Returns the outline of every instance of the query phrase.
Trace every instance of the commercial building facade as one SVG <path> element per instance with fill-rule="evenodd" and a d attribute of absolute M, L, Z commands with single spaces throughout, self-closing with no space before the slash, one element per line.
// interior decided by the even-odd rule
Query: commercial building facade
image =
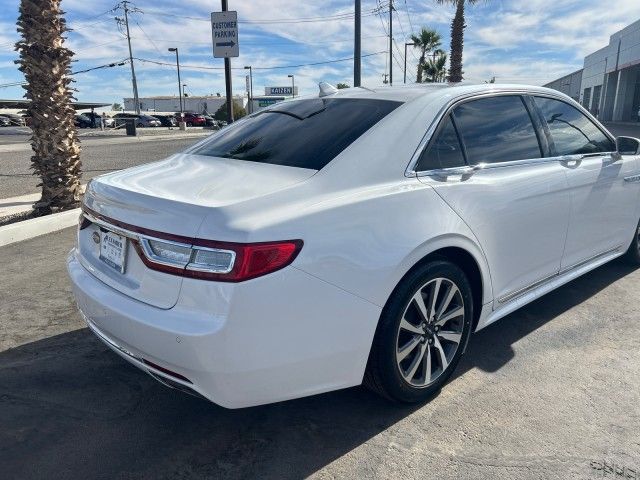
<path fill-rule="evenodd" d="M 638 121 L 638 110 L 640 106 L 640 19 L 625 28 L 611 35 L 609 44 L 585 57 L 583 69 L 549 83 L 545 86 L 561 91 L 576 99 L 586 108 L 602 121 L 624 122 Z M 579 92 L 579 98 L 576 98 L 575 92 Z"/>
<path fill-rule="evenodd" d="M 183 111 L 187 112 L 204 113 L 214 114 L 226 101 L 226 97 L 222 96 L 213 95 L 209 96 L 189 96 L 183 97 Z M 155 96 L 153 97 L 143 97 L 139 98 L 140 110 L 143 112 L 180 112 L 180 102 L 178 96 Z M 135 103 L 133 98 L 124 98 L 124 109 L 127 111 L 135 111 Z M 247 96 L 234 96 L 234 101 L 243 107 L 247 106 Z"/>
<path fill-rule="evenodd" d="M 190 112 L 214 114 L 220 107 L 226 103 L 226 97 L 217 96 L 188 96 L 183 98 L 183 111 Z M 153 97 L 145 97 L 139 98 L 140 108 L 141 112 L 180 112 L 180 107 L 179 98 L 176 96 L 155 96 Z M 291 97 L 279 96 L 268 96 L 255 96 L 250 103 L 247 96 L 234 96 L 234 101 L 245 108 L 249 112 L 254 112 L 266 107 L 285 100 Z M 134 98 L 124 98 L 124 109 L 130 112 L 135 110 Z"/>

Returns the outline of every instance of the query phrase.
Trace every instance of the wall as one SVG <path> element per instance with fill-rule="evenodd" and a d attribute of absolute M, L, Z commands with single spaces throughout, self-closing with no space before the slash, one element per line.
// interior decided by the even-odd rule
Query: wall
<path fill-rule="evenodd" d="M 569 96 L 579 102 L 581 91 L 582 69 L 579 70 L 554 81 L 543 86 L 557 90 Z"/>
<path fill-rule="evenodd" d="M 202 113 L 206 110 L 210 114 L 214 114 L 226 101 L 226 97 L 210 96 L 190 96 L 183 98 L 184 105 L 183 110 L 191 112 Z M 178 96 L 174 97 L 143 97 L 139 99 L 141 108 L 141 111 L 158 112 L 180 112 Z M 126 111 L 135 111 L 133 98 L 124 98 L 124 106 Z M 246 97 L 234 97 L 234 101 L 246 107 L 247 101 Z"/>

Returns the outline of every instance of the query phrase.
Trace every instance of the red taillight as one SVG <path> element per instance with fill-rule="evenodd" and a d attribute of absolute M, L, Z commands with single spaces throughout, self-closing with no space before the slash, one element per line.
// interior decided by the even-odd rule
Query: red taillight
<path fill-rule="evenodd" d="M 170 274 L 193 278 L 229 282 L 239 282 L 262 276 L 284 268 L 293 262 L 303 246 L 303 240 L 291 240 L 270 242 L 248 243 L 225 242 L 187 237 L 147 229 L 125 223 L 100 214 L 83 205 L 83 210 L 93 217 L 104 222 L 108 225 L 112 225 L 131 233 L 130 237 L 135 250 L 148 268 Z M 200 262 L 198 253 L 206 252 L 221 255 L 212 264 L 206 261 Z M 161 253 L 153 251 L 153 245 L 155 241 L 161 250 L 164 243 L 168 250 L 174 249 L 170 256 L 163 259 Z M 92 222 L 83 217 L 79 227 L 85 228 Z M 178 260 L 179 255 L 184 258 Z"/>
<path fill-rule="evenodd" d="M 230 282 L 239 282 L 262 276 L 284 268 L 293 262 L 303 246 L 302 240 L 240 244 L 221 242 L 212 242 L 204 240 L 196 240 L 193 247 L 202 246 L 235 251 L 235 260 L 232 270 L 227 273 L 215 273 L 185 269 L 183 274 L 188 277 Z"/>

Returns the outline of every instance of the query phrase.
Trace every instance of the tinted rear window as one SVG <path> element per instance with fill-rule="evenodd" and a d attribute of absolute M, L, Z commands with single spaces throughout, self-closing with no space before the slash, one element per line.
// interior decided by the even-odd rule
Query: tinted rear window
<path fill-rule="evenodd" d="M 465 160 L 457 133 L 449 115 L 444 120 L 435 138 L 430 142 L 429 146 L 422 154 L 417 165 L 417 171 L 421 171 L 457 167 L 465 165 Z"/>
<path fill-rule="evenodd" d="M 230 125 L 214 135 L 205 143 L 191 153 L 195 154 L 320 170 L 364 133 L 402 103 L 393 101 L 364 99 L 323 99 L 319 98 L 293 101 L 280 104 L 235 124 Z"/>

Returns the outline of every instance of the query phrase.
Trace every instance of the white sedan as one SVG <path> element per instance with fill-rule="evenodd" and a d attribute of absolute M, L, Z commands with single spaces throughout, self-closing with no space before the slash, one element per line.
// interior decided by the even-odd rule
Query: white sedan
<path fill-rule="evenodd" d="M 224 128 L 183 153 L 161 161 L 97 177 L 87 187 L 76 245 L 67 261 L 78 305 L 90 329 L 119 355 L 167 385 L 200 395 L 227 408 L 253 406 L 364 384 L 388 398 L 400 402 L 423 401 L 438 391 L 454 371 L 472 334 L 540 296 L 619 256 L 640 265 L 640 141 L 626 137 L 614 139 L 600 123 L 571 99 L 550 89 L 512 85 L 383 87 L 375 90 L 354 88 L 339 91 L 322 83 L 320 95 L 279 103 Z"/>

